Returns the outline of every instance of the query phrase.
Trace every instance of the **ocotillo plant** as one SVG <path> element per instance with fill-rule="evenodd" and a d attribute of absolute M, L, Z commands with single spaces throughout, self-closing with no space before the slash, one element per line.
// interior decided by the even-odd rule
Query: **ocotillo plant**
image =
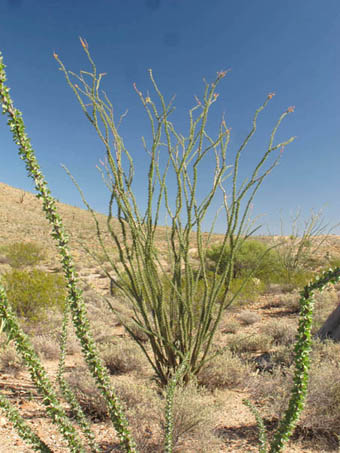
<path fill-rule="evenodd" d="M 104 74 L 98 74 L 86 42 L 81 39 L 81 43 L 92 67 L 92 72 L 82 71 L 77 75 L 67 70 L 58 55 L 54 54 L 67 81 L 76 96 L 86 117 L 95 129 L 104 146 L 106 154 L 106 163 L 102 175 L 110 193 L 109 213 L 107 227 L 114 246 L 119 252 L 119 262 L 113 260 L 104 244 L 101 231 L 94 212 L 87 203 L 81 190 L 76 183 L 84 202 L 92 214 L 97 226 L 97 235 L 105 256 L 112 268 L 112 272 L 103 267 L 105 274 L 131 304 L 134 312 L 133 322 L 147 335 L 152 348 L 151 356 L 133 329 L 122 320 L 128 332 L 139 345 L 152 366 L 160 383 L 165 386 L 185 356 L 189 353 L 189 366 L 183 378 L 186 383 L 212 356 L 210 352 L 212 341 L 224 309 L 232 302 L 228 296 L 235 252 L 244 240 L 252 233 L 248 225 L 248 212 L 254 197 L 264 179 L 278 163 L 280 152 L 270 165 L 267 160 L 276 150 L 281 150 L 295 138 L 274 145 L 275 136 L 280 124 L 287 114 L 294 111 L 292 106 L 280 116 L 270 135 L 268 146 L 250 175 L 249 179 L 242 184 L 237 183 L 240 159 L 243 152 L 256 130 L 258 116 L 275 94 L 269 94 L 263 105 L 256 110 L 251 130 L 237 151 L 233 165 L 227 163 L 227 149 L 230 138 L 230 130 L 222 118 L 217 138 L 210 137 L 206 130 L 209 110 L 217 98 L 216 88 L 228 71 L 220 71 L 212 84 L 205 83 L 204 97 L 189 112 L 190 127 L 188 138 L 177 132 L 168 117 L 172 111 L 172 101 L 167 105 L 150 69 L 150 78 L 160 105 L 134 87 L 148 115 L 151 126 L 152 143 L 149 149 L 143 138 L 143 145 L 150 158 L 146 189 L 147 206 L 144 214 L 140 211 L 133 188 L 135 170 L 132 157 L 119 134 L 112 105 L 105 93 L 100 93 L 100 84 Z M 208 276 L 206 253 L 214 226 L 214 221 L 207 239 L 203 241 L 202 222 L 220 189 L 223 197 L 226 222 L 226 228 L 221 249 L 220 260 L 228 244 L 230 252 L 230 260 L 223 273 L 216 271 Z M 168 233 L 168 261 L 171 267 L 170 272 L 163 268 L 157 249 L 155 236 L 162 207 L 164 207 L 170 222 Z M 211 187 L 202 202 L 198 202 L 197 191 L 200 167 L 204 166 L 207 159 L 215 159 L 215 169 L 211 177 Z M 189 249 L 197 246 L 199 264 L 194 268 L 190 259 Z M 167 186 L 169 174 L 176 182 L 174 202 Z M 231 166 L 231 194 L 227 194 L 223 183 Z M 118 229 L 112 227 L 113 212 L 117 212 L 119 223 Z M 165 155 L 165 160 L 160 159 L 160 147 Z M 75 77 L 78 83 L 71 82 L 71 76 Z"/>

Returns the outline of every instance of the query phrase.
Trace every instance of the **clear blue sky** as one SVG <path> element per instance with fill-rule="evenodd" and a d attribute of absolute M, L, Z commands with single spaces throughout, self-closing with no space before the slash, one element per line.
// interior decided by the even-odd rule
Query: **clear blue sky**
<path fill-rule="evenodd" d="M 339 171 L 340 167 L 340 98 L 339 94 L 340 0 L 287 0 L 283 2 L 269 0 L 1 0 L 0 5 L 0 41 L 9 84 L 16 107 L 22 111 L 28 134 L 53 194 L 60 201 L 77 206 L 83 206 L 78 192 L 60 164 L 65 164 L 78 181 L 92 207 L 100 212 L 107 213 L 108 192 L 95 167 L 105 154 L 105 150 L 79 106 L 53 56 L 54 50 L 68 69 L 77 72 L 91 69 L 78 37 L 86 38 L 99 72 L 109 73 L 102 84 L 112 102 L 117 116 L 129 109 L 120 131 L 135 162 L 137 201 L 142 209 L 145 202 L 145 171 L 147 159 L 140 136 L 150 137 L 150 128 L 146 113 L 133 87 L 133 81 L 145 95 L 148 89 L 155 100 L 147 70 L 151 68 L 162 92 L 168 101 L 176 93 L 176 110 L 172 119 L 178 131 L 187 136 L 188 110 L 196 104 L 194 95 L 201 96 L 204 90 L 203 77 L 212 82 L 218 70 L 232 69 L 218 87 L 219 98 L 212 107 L 207 130 L 213 134 L 223 113 L 231 129 L 230 164 L 237 148 L 250 129 L 253 114 L 271 92 L 277 93 L 258 121 L 258 132 L 241 159 L 240 181 L 248 175 L 266 147 L 271 129 L 279 115 L 291 105 L 295 105 L 295 112 L 286 118 L 277 136 L 277 142 L 296 135 L 296 140 L 285 149 L 280 163 L 266 179 L 255 199 L 252 216 L 261 216 L 259 221 L 274 234 L 280 231 L 280 212 L 285 220 L 285 232 L 289 234 L 289 217 L 300 207 L 304 218 L 308 218 L 311 209 L 318 210 L 324 206 L 325 223 L 334 224 L 340 221 Z M 33 191 L 33 184 L 26 176 L 24 163 L 19 159 L 4 117 L 0 121 L 0 138 L 1 154 L 0 181 L 25 190 Z M 199 186 L 199 196 L 204 196 L 213 162 L 207 162 Z M 221 219 L 215 231 L 223 232 L 225 222 Z M 209 227 L 212 217 L 211 212 L 204 226 Z M 340 234 L 339 227 L 333 232 Z"/>

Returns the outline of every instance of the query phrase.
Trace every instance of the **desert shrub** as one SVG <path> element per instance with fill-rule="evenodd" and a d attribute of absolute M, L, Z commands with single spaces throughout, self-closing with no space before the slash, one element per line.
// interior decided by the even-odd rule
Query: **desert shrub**
<path fill-rule="evenodd" d="M 283 268 L 280 273 L 277 273 L 275 277 L 275 282 L 281 284 L 281 289 L 285 292 L 290 292 L 296 289 L 301 289 L 310 282 L 314 275 L 312 270 L 301 268 L 291 270 L 288 272 Z"/>
<path fill-rule="evenodd" d="M 338 267 L 340 267 L 340 256 L 334 256 L 330 258 L 325 270 L 326 270 L 330 267 L 334 269 Z"/>
<path fill-rule="evenodd" d="M 329 339 L 323 340 L 316 338 L 314 338 L 312 346 L 311 359 L 316 363 L 339 362 L 340 352 L 340 343 L 334 341 Z"/>
<path fill-rule="evenodd" d="M 238 330 L 240 326 L 239 322 L 234 319 L 222 319 L 222 320 L 219 327 L 220 332 L 224 334 L 235 334 Z"/>
<path fill-rule="evenodd" d="M 140 351 L 137 344 L 130 341 L 121 340 L 115 344 L 108 344 L 103 350 L 101 355 L 104 362 L 111 374 L 124 374 L 129 372 L 134 371 L 140 372 L 145 364 L 145 360 Z"/>
<path fill-rule="evenodd" d="M 297 425 L 303 429 L 308 429 L 316 432 L 320 430 L 324 432 L 332 433 L 340 431 L 340 366 L 339 361 L 340 345 L 329 341 L 323 343 L 318 341 L 313 343 L 313 348 L 311 365 L 306 403 L 300 419 Z M 264 402 L 265 406 L 262 411 L 267 417 L 281 418 L 282 415 L 286 408 L 292 385 L 293 367 L 277 367 L 272 374 L 254 376 L 249 379 L 248 389 L 251 391 L 253 399 Z M 287 361 L 289 354 L 286 347 L 284 357 Z M 280 389 L 279 393 L 276 389 Z"/>
<path fill-rule="evenodd" d="M 14 346 L 9 344 L 0 350 L 0 368 L 2 372 L 9 374 L 16 374 L 25 368 L 25 364 L 18 355 Z"/>
<path fill-rule="evenodd" d="M 37 353 L 42 357 L 46 359 L 53 360 L 58 358 L 60 353 L 59 345 L 57 344 L 56 340 L 47 335 L 38 335 L 33 337 L 31 341 L 34 348 Z"/>
<path fill-rule="evenodd" d="M 80 367 L 72 370 L 72 374 L 68 376 L 65 376 L 67 382 L 72 389 L 85 415 L 92 419 L 102 420 L 107 420 L 109 417 L 106 403 L 104 398 L 95 385 L 92 377 L 86 367 Z"/>
<path fill-rule="evenodd" d="M 278 367 L 284 370 L 284 368 L 288 367 L 288 368 L 292 366 L 294 358 L 294 350 L 293 345 L 279 344 L 276 348 L 271 354 L 271 359 L 274 367 Z"/>
<path fill-rule="evenodd" d="M 340 431 L 340 367 L 338 362 L 312 362 L 306 405 L 299 424 L 303 428 L 307 428 L 316 431 L 320 430 L 332 433 Z"/>
<path fill-rule="evenodd" d="M 13 268 L 18 269 L 27 266 L 33 266 L 37 264 L 46 258 L 41 245 L 31 242 L 17 242 L 11 244 L 6 247 L 6 255 L 7 261 Z"/>
<path fill-rule="evenodd" d="M 283 230 L 283 219 L 281 219 L 281 234 L 280 243 L 276 249 L 285 277 L 288 282 L 296 282 L 296 278 L 295 274 L 299 274 L 302 271 L 315 270 L 324 264 L 326 257 L 322 258 L 318 252 L 320 248 L 336 225 L 329 228 L 324 222 L 322 211 L 316 212 L 312 211 L 310 216 L 301 225 L 301 212 L 300 208 L 294 216 L 290 219 L 291 227 L 291 232 L 289 236 L 285 237 L 286 236 Z M 308 280 L 305 284 L 299 285 L 303 286 L 308 283 Z"/>
<path fill-rule="evenodd" d="M 237 334 L 228 338 L 227 343 L 231 351 L 236 353 L 251 352 L 261 351 L 262 352 L 266 352 L 269 350 L 272 340 L 268 335 L 260 334 Z"/>
<path fill-rule="evenodd" d="M 248 239 L 243 242 L 236 252 L 233 273 L 233 279 L 237 278 L 246 277 L 250 272 L 254 271 L 253 277 L 257 278 L 263 282 L 268 283 L 276 279 L 276 275 L 280 272 L 280 266 L 277 254 L 275 250 L 270 250 L 265 254 L 268 248 L 263 242 L 256 240 L 252 240 Z M 222 245 L 218 245 L 211 248 L 207 253 L 207 258 L 213 263 L 211 267 L 216 268 Z M 218 266 L 218 270 L 221 274 L 226 267 L 227 267 L 230 260 L 230 250 L 228 245 Z"/>
<path fill-rule="evenodd" d="M 233 307 L 245 305 L 251 302 L 256 301 L 259 295 L 263 292 L 265 288 L 265 284 L 261 281 L 253 279 L 249 279 L 244 286 L 244 278 L 234 278 L 230 284 L 230 293 L 229 298 L 233 297 L 234 295 L 238 294 L 236 298 L 233 302 Z M 242 285 L 244 287 L 241 289 Z"/>
<path fill-rule="evenodd" d="M 135 323 L 131 321 L 127 321 L 126 326 L 131 330 L 133 334 L 141 343 L 145 343 L 148 341 L 148 337 L 144 330 L 143 330 Z"/>
<path fill-rule="evenodd" d="M 3 278 L 7 293 L 8 299 L 13 309 L 16 311 L 17 315 L 26 319 L 30 322 L 36 322 L 42 320 L 47 317 L 47 311 L 57 309 L 62 310 L 65 304 L 66 292 L 65 278 L 60 275 L 47 273 L 37 269 L 31 271 L 15 270 L 4 274 Z"/>
<path fill-rule="evenodd" d="M 1 256 L 0 254 L 0 264 L 9 264 L 9 259 L 5 256 Z"/>
<path fill-rule="evenodd" d="M 328 317 L 333 311 L 336 307 L 338 303 L 338 296 L 336 291 L 333 286 L 329 286 L 322 291 L 324 292 L 319 292 L 315 294 L 315 308 L 313 320 L 312 334 L 315 334 L 322 326 Z"/>
<path fill-rule="evenodd" d="M 127 380 L 125 376 L 123 380 L 117 380 L 114 384 L 115 390 L 126 412 L 133 435 L 136 442 L 138 451 L 143 452 L 163 452 L 163 436 L 161 432 L 160 424 L 163 417 L 164 407 L 164 402 L 160 400 L 160 397 L 151 384 L 138 383 Z"/>
<path fill-rule="evenodd" d="M 197 378 L 197 382 L 210 390 L 213 390 L 217 388 L 232 388 L 241 386 L 246 382 L 251 368 L 238 357 L 234 355 L 229 350 L 225 350 L 223 353 L 218 355 L 204 366 L 202 368 L 199 372 Z"/>
<path fill-rule="evenodd" d="M 292 344 L 295 340 L 297 327 L 291 323 L 285 321 L 279 320 L 272 320 L 265 324 L 262 329 L 262 332 L 272 338 L 275 344 L 280 345 L 280 344 L 287 345 Z"/>
<path fill-rule="evenodd" d="M 287 294 L 282 294 L 279 299 L 278 304 L 278 306 L 282 307 L 293 313 L 297 313 L 299 310 L 300 305 L 299 302 L 299 294 L 298 292 L 295 292 Z"/>
<path fill-rule="evenodd" d="M 281 418 L 287 406 L 293 381 L 293 366 L 282 368 L 278 366 L 274 368 L 272 373 L 254 374 L 248 381 L 248 389 L 252 396 L 251 399 L 262 403 L 261 413 L 262 417 L 273 418 Z"/>
<path fill-rule="evenodd" d="M 220 440 L 214 435 L 213 431 L 216 425 L 216 412 L 221 406 L 216 404 L 211 396 L 209 391 L 199 387 L 193 382 L 184 388 L 179 386 L 175 390 L 173 410 L 173 426 L 174 452 L 179 453 L 196 452 L 200 453 L 209 452 L 216 453 L 221 451 L 222 444 Z"/>
<path fill-rule="evenodd" d="M 261 316 L 258 313 L 246 310 L 244 310 L 238 315 L 238 319 L 244 324 L 247 325 L 251 325 L 261 320 Z"/>

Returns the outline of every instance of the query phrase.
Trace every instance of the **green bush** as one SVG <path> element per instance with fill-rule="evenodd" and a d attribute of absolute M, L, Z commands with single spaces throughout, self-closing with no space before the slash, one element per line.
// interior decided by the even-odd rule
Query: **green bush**
<path fill-rule="evenodd" d="M 313 273 L 311 270 L 303 269 L 297 269 L 293 271 L 287 273 L 283 268 L 281 273 L 277 274 L 274 283 L 278 283 L 282 285 L 281 289 L 285 292 L 289 292 L 295 289 L 302 288 L 310 282 L 313 277 Z"/>
<path fill-rule="evenodd" d="M 233 278 L 244 278 L 251 272 L 255 270 L 253 277 L 257 278 L 266 283 L 273 282 L 280 273 L 281 269 L 277 253 L 275 250 L 270 250 L 265 254 L 268 248 L 265 244 L 257 240 L 245 240 L 236 252 L 233 273 Z M 213 263 L 212 266 L 216 268 L 218 257 L 221 251 L 222 245 L 212 247 L 207 253 L 207 258 Z M 227 245 L 221 261 L 218 266 L 218 272 L 222 273 L 227 266 L 230 260 L 230 249 Z"/>
<path fill-rule="evenodd" d="M 46 257 L 44 253 L 41 246 L 35 243 L 31 242 L 17 242 L 11 244 L 5 248 L 5 252 L 8 263 L 15 269 L 21 268 L 27 266 L 33 266 L 37 264 Z"/>
<path fill-rule="evenodd" d="M 3 278 L 7 292 L 8 299 L 13 308 L 16 312 L 18 316 L 25 318 L 30 322 L 34 322 L 42 320 L 46 317 L 47 310 L 54 309 L 63 309 L 66 296 L 66 287 L 64 277 L 60 275 L 47 273 L 40 270 L 24 271 L 14 269 L 10 272 L 4 274 Z"/>
<path fill-rule="evenodd" d="M 259 295 L 265 291 L 266 285 L 261 280 L 254 278 L 253 280 L 252 278 L 248 280 L 239 293 L 233 305 L 243 305 L 252 302 L 256 301 Z M 245 278 L 235 278 L 231 281 L 230 288 L 230 292 L 232 298 L 240 289 L 244 283 Z"/>

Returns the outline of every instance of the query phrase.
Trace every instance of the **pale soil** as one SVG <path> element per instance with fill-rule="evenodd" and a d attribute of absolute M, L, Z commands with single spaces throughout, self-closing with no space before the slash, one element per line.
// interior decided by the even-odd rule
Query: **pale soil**
<path fill-rule="evenodd" d="M 41 212 L 40 201 L 27 192 L 21 204 L 22 191 L 0 183 L 0 246 L 16 241 L 30 239 L 44 244 L 48 253 L 48 258 L 42 267 L 50 271 L 60 268 L 52 240 L 49 236 L 49 227 Z M 217 412 L 215 429 L 224 442 L 224 447 L 221 453 L 244 452 L 257 452 L 257 429 L 254 417 L 242 403 L 242 399 L 249 396 L 248 390 L 226 390 L 218 390 L 211 396 L 222 404 L 222 408 Z M 16 375 L 0 373 L 0 389 L 20 411 L 21 415 L 33 426 L 36 433 L 49 444 L 54 452 L 69 452 L 55 427 L 50 424 L 39 403 L 40 398 L 32 385 L 27 371 L 23 370 Z M 71 240 L 71 248 L 81 279 L 102 295 L 108 295 L 108 282 L 98 265 L 86 255 L 77 241 L 80 237 L 90 247 L 97 248 L 96 236 L 87 211 L 60 204 L 60 212 L 68 230 L 72 231 Z M 29 453 L 34 450 L 24 444 L 5 417 L 0 411 L 0 453 Z M 296 435 L 287 445 L 286 452 L 297 453 L 335 452 L 339 449 L 323 438 L 317 439 Z M 261 326 L 276 314 L 283 319 L 286 315 L 277 308 L 268 308 L 268 304 L 275 295 L 261 297 L 259 301 L 249 308 L 261 315 L 261 321 L 252 326 L 246 327 L 245 332 L 259 331 Z M 97 442 L 101 445 L 103 452 L 115 451 L 116 439 L 113 428 L 108 422 L 91 423 Z M 328 251 L 335 255 L 340 255 L 340 237 L 333 236 L 327 240 L 321 253 Z M 42 360 L 52 381 L 56 375 L 58 360 Z M 66 365 L 70 371 L 82 362 L 81 354 L 68 355 Z M 131 380 L 151 378 L 147 367 L 142 377 L 132 373 L 117 378 Z M 111 334 L 121 337 L 126 335 L 121 326 L 115 326 Z M 160 248 L 164 247 L 164 231 L 160 230 Z M 10 266 L 0 263 L 0 274 L 8 270 Z M 100 223 L 104 224 L 105 216 L 99 215 Z M 230 315 L 237 316 L 237 310 Z"/>

